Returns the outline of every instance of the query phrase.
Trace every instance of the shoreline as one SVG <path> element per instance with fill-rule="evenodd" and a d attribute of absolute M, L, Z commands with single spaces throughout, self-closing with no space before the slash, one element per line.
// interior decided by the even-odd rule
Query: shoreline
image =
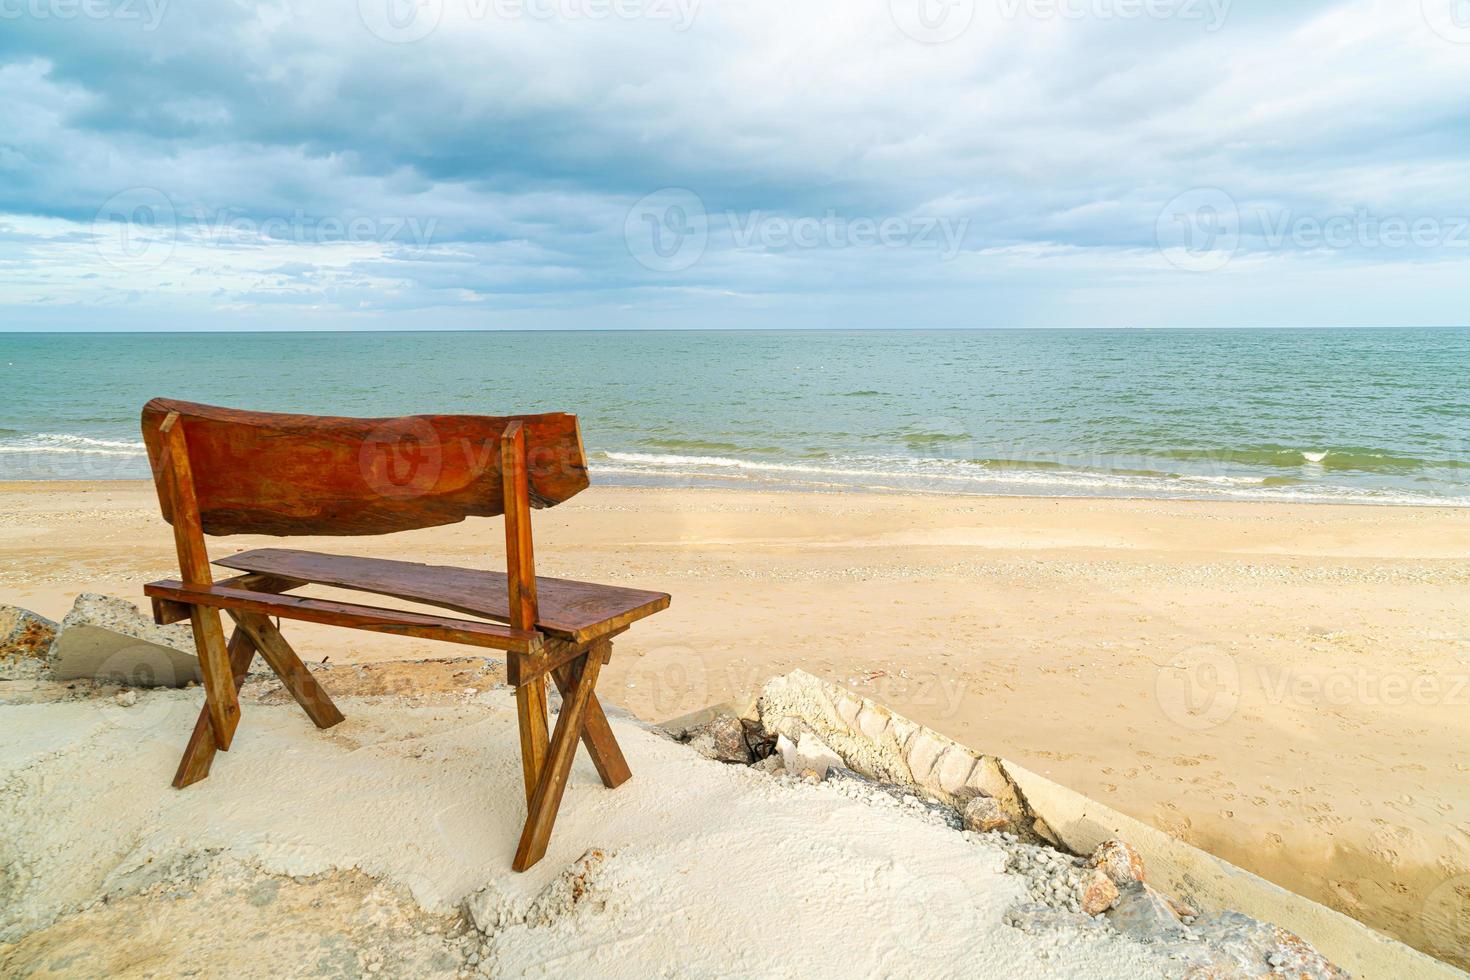
<path fill-rule="evenodd" d="M 1308 498 L 1279 499 L 1269 492 L 1255 497 L 1235 496 L 1155 495 L 946 491 L 930 488 L 913 489 L 835 484 L 827 486 L 797 486 L 786 484 L 743 484 L 733 481 L 729 484 L 597 481 L 593 469 L 594 481 L 589 489 L 665 493 L 763 494 L 832 496 L 853 495 L 901 498 L 932 498 L 950 500 L 1068 501 L 1097 502 L 1205 504 L 1320 508 L 1324 507 L 1361 508 L 1379 510 L 1409 510 L 1470 512 L 1470 497 L 1449 499 L 1463 502 L 1414 502 L 1395 500 Z M 0 493 L 40 487 L 58 490 L 86 488 L 81 492 L 112 487 L 122 489 L 140 486 L 152 490 L 152 481 L 146 477 L 106 478 L 0 477 Z"/>
<path fill-rule="evenodd" d="M 799 668 L 846 686 L 962 743 L 975 744 L 1428 952 L 1435 939 L 1427 913 L 1470 871 L 1470 765 L 1462 755 L 1470 730 L 1470 630 L 1462 601 L 1470 576 L 1470 510 L 1448 507 L 1096 498 L 595 488 L 559 507 L 535 513 L 538 573 L 668 591 L 673 606 L 622 638 L 603 676 L 608 698 L 654 723 L 751 692 L 769 677 Z M 147 481 L 0 483 L 0 599 L 59 619 L 79 591 L 98 591 L 140 602 L 143 582 L 177 575 L 172 538 Z M 504 536 L 497 520 L 478 520 L 380 538 L 211 538 L 213 555 L 265 545 L 483 567 L 500 563 Z M 290 632 L 306 660 L 354 663 L 444 657 L 451 649 L 425 641 L 298 625 Z"/>

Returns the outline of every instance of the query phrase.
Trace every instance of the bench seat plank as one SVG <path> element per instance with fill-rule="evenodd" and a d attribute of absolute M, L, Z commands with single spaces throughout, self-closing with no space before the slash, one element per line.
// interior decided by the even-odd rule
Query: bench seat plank
<path fill-rule="evenodd" d="M 290 595 L 277 595 L 221 585 L 190 586 L 178 581 L 164 580 L 147 584 L 143 590 L 149 597 L 194 605 L 241 611 L 304 621 L 343 626 L 377 632 L 426 638 L 522 653 L 534 652 L 540 648 L 542 639 L 539 634 L 514 629 L 494 623 L 481 622 Z"/>
<path fill-rule="evenodd" d="M 383 595 L 435 605 L 502 622 L 510 621 L 506 573 L 383 559 L 342 556 L 292 549 L 265 548 L 214 559 L 214 564 L 239 570 Z M 538 576 L 535 581 L 538 604 L 537 629 L 583 645 L 668 607 L 671 597 L 663 593 Z"/>

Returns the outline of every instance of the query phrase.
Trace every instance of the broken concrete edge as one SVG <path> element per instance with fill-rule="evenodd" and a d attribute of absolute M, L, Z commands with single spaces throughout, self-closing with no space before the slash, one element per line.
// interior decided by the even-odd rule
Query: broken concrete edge
<path fill-rule="evenodd" d="M 134 687 L 179 687 L 202 680 L 191 629 L 183 625 L 160 626 L 134 604 L 120 598 L 93 593 L 81 593 L 63 619 L 49 654 L 51 676 L 57 680 L 106 680 Z"/>
<path fill-rule="evenodd" d="M 1358 978 L 1396 980 L 1405 976 L 1465 980 L 1463 972 L 1380 933 L 1352 918 L 1285 889 L 1004 758 L 971 749 L 844 688 L 799 670 L 769 679 L 757 696 L 741 697 L 696 711 L 656 726 L 677 740 L 686 741 L 720 716 L 732 716 L 763 728 L 768 735 L 795 743 L 808 732 L 840 755 L 848 767 L 867 778 L 903 786 L 962 811 L 977 796 L 993 797 L 1011 820 L 1016 835 L 1085 857 L 1106 841 L 1117 838 L 1132 844 L 1147 865 L 1149 882 L 1196 907 L 1231 909 L 1295 932 L 1338 966 Z"/>
<path fill-rule="evenodd" d="M 1149 881 L 1164 891 L 1178 895 L 1195 907 L 1229 908 L 1285 928 L 1302 937 L 1341 968 L 1358 978 L 1393 980 L 1407 976 L 1465 980 L 1464 972 L 1380 933 L 1350 917 L 1305 898 L 1007 760 L 1002 760 L 1003 771 L 1022 789 L 1031 807 L 1047 822 L 1067 850 L 1086 855 L 1108 838 L 1128 840 L 1145 860 Z"/>

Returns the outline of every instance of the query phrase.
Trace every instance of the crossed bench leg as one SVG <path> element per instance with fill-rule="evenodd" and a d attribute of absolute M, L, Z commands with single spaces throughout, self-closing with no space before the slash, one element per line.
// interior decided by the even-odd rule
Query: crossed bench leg
<path fill-rule="evenodd" d="M 528 814 L 512 866 L 517 871 L 525 871 L 544 856 L 579 741 L 585 745 L 606 788 L 615 788 L 632 776 L 594 690 L 603 663 L 610 658 L 611 644 L 607 639 L 596 640 L 575 658 L 550 672 L 562 696 L 562 706 L 549 745 L 545 744 L 546 717 L 545 712 L 544 677 L 538 676 L 517 688 L 523 764 L 528 800 Z"/>
<path fill-rule="evenodd" d="M 285 687 L 319 728 L 329 728 L 344 720 L 343 716 L 273 623 L 262 614 L 228 610 L 237 625 L 228 642 L 228 656 L 235 692 L 240 690 L 255 654 L 259 652 Z M 201 710 L 173 781 L 173 787 L 181 789 L 208 776 L 217 748 L 206 695 L 206 703 Z"/>
<path fill-rule="evenodd" d="M 585 745 L 605 787 L 614 789 L 632 776 L 594 689 L 602 666 L 611 656 L 611 641 L 603 638 L 590 644 L 572 659 L 548 671 L 562 696 L 562 707 L 548 744 L 544 674 L 517 686 L 518 719 L 521 732 L 523 772 L 528 798 L 528 814 L 512 866 L 522 872 L 544 857 L 579 741 Z M 237 625 L 226 646 L 234 687 L 238 694 L 255 654 L 260 653 L 283 684 L 319 728 L 329 728 L 345 719 L 270 619 L 262 614 L 226 609 Z M 218 748 L 207 701 L 200 713 L 172 783 L 180 789 L 207 777 Z"/>

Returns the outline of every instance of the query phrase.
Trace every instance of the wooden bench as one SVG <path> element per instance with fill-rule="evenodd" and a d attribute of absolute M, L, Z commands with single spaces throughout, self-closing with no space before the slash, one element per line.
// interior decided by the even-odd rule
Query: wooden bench
<path fill-rule="evenodd" d="M 248 412 L 157 398 L 143 408 L 142 428 L 164 518 L 173 526 L 181 577 L 145 585 L 158 623 L 190 621 L 204 680 L 205 701 L 172 784 L 180 789 L 207 776 L 216 752 L 229 750 L 240 716 L 238 692 L 257 652 L 318 727 L 329 728 L 344 718 L 272 621 L 275 617 L 441 640 L 504 651 L 509 682 L 515 686 L 527 818 L 512 866 L 524 871 L 544 855 L 579 739 L 585 745 L 605 786 L 615 788 L 631 776 L 594 689 L 601 667 L 611 658 L 611 640 L 634 622 L 668 607 L 670 598 L 662 593 L 535 576 L 530 510 L 560 504 L 589 485 L 576 416 L 560 413 L 505 417 L 439 416 L 363 419 Z M 204 535 L 371 535 L 456 523 L 468 516 L 505 516 L 507 568 L 505 573 L 276 548 L 253 549 L 212 562 L 241 574 L 215 581 Z M 415 612 L 290 594 L 305 585 L 323 585 L 444 608 L 462 615 Z M 546 677 L 555 682 L 564 700 L 549 738 Z M 236 624 L 226 641 L 221 610 Z"/>

